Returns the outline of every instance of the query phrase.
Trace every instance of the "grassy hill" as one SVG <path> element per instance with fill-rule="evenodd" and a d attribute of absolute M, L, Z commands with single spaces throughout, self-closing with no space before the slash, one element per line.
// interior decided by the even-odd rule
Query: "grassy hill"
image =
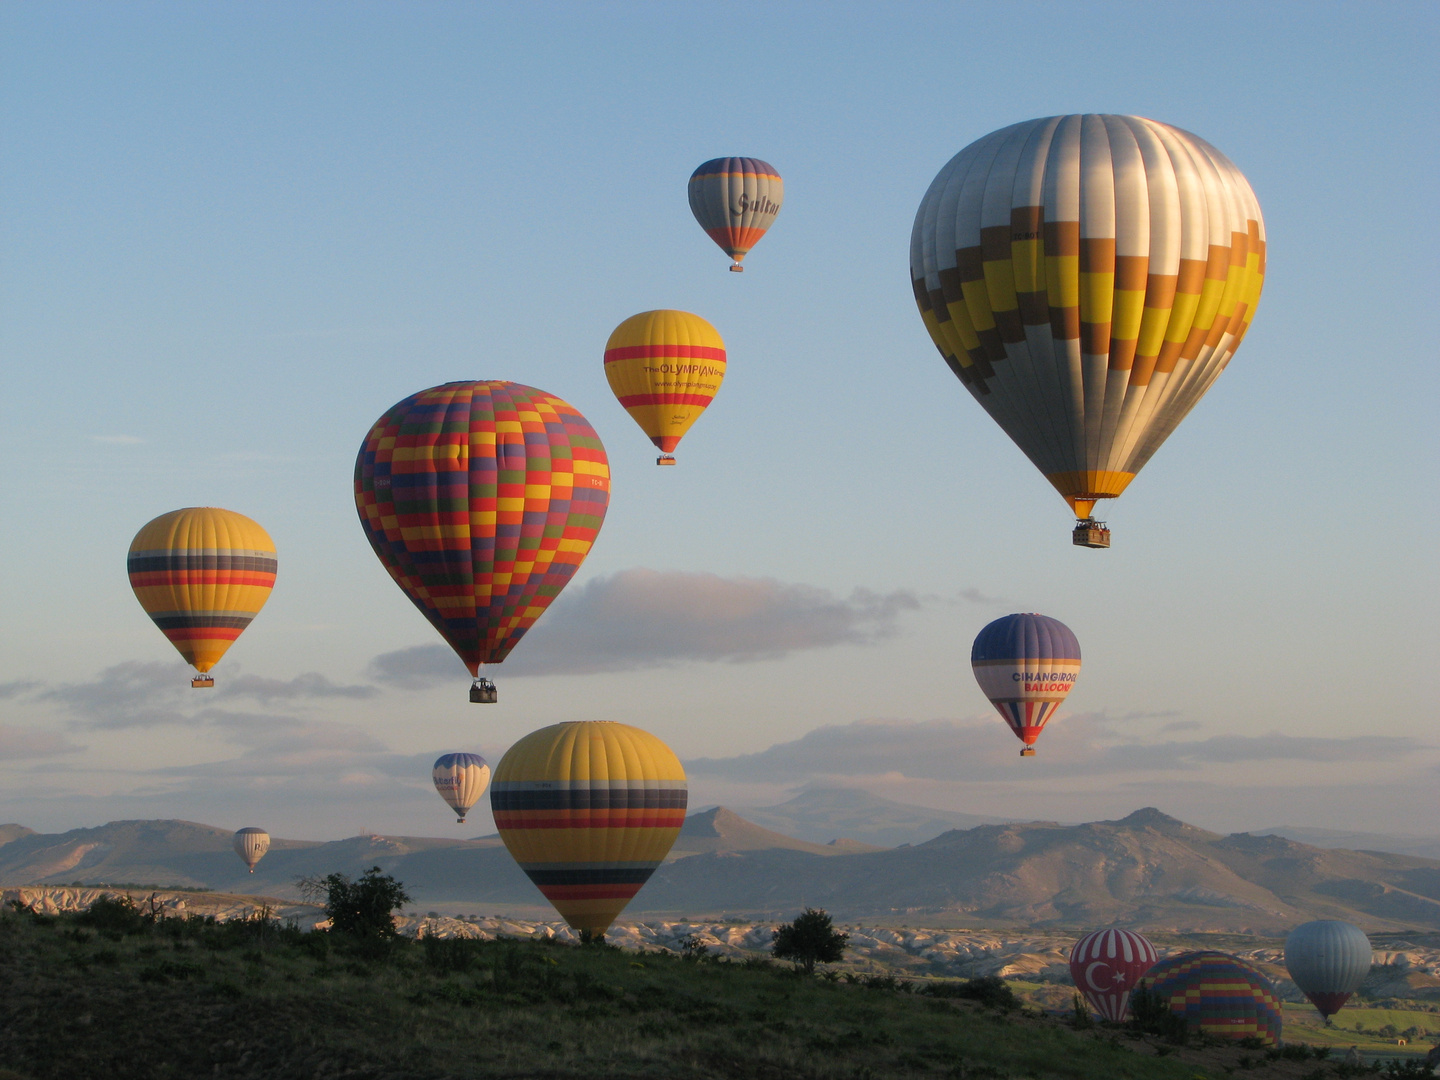
<path fill-rule="evenodd" d="M 780 964 L 703 962 L 669 955 L 537 942 L 446 940 L 359 941 L 287 930 L 274 923 L 170 919 L 148 924 L 132 917 L 40 916 L 9 910 L 0 916 L 0 1080 L 189 1080 L 194 1077 L 383 1080 L 470 1080 L 474 1078 L 665 1078 L 669 1080 L 852 1080 L 930 1078 L 1073 1080 L 1218 1080 L 1242 1066 L 1249 1077 L 1302 1079 L 1315 1066 L 1229 1046 L 1169 1046 L 1116 1029 L 1074 1030 L 1060 1019 L 1005 1006 L 1005 991 L 953 982 L 914 984 L 805 977 Z"/>

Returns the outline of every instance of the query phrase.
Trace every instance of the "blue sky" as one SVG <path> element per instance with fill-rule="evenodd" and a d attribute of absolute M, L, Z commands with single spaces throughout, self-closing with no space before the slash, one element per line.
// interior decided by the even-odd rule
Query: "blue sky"
<path fill-rule="evenodd" d="M 1231 4 L 209 4 L 17 4 L 0 7 L 0 440 L 5 459 L 0 606 L 0 817 L 52 831 L 122 817 L 176 817 L 312 837 L 449 828 L 427 767 L 442 750 L 499 752 L 529 729 L 568 718 L 620 719 L 652 730 L 692 761 L 694 803 L 774 803 L 803 783 L 855 783 L 892 797 L 979 813 L 1085 821 L 1151 804 L 1212 829 L 1301 824 L 1440 833 L 1436 738 L 1435 393 L 1437 26 L 1434 4 Z M 1138 113 L 1194 131 L 1228 154 L 1250 179 L 1267 217 L 1269 277 L 1249 336 L 1225 374 L 1108 515 L 1116 535 L 1108 553 L 1071 548 L 1067 508 L 943 366 L 916 315 L 906 272 L 911 219 L 934 173 L 973 138 L 1031 116 L 1080 111 Z M 367 426 L 401 396 L 452 378 L 511 378 L 560 395 L 584 411 L 606 442 L 614 474 L 611 514 L 582 574 L 500 673 L 501 705 L 470 707 L 458 663 L 446 679 L 436 637 L 380 569 L 355 520 L 349 474 Z M 278 541 L 281 576 L 270 604 L 217 670 L 220 687 L 203 701 L 128 590 L 123 554 L 138 527 L 162 511 L 202 502 L 249 513 Z M 605 337 L 625 316 L 657 306 L 691 309 L 717 325 L 731 353 L 726 385 L 667 471 L 609 393 L 600 366 Z M 967 648 L 981 625 L 1012 610 L 1043 610 L 1072 626 L 1086 651 L 1080 683 L 1033 761 L 1024 761 L 970 677 Z M 701 160 L 737 152 L 771 161 L 786 178 L 785 209 L 739 276 L 689 217 L 684 181 Z"/>

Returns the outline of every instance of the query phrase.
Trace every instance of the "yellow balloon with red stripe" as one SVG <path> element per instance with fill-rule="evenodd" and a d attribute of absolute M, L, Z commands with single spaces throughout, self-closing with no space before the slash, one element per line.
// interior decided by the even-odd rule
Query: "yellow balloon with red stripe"
<path fill-rule="evenodd" d="M 268 600 L 276 577 L 277 562 L 274 542 L 258 523 L 239 513 L 212 507 L 190 507 L 164 514 L 145 525 L 133 539 L 126 562 L 131 586 L 143 608 L 179 652 L 202 675 L 212 669 Z M 196 685 L 210 685 L 210 680 L 196 680 Z"/>
<path fill-rule="evenodd" d="M 667 856 L 683 824 L 687 802 L 686 776 L 678 758 L 660 739 L 636 727 L 604 720 L 561 723 L 535 731 L 514 744 L 499 762 L 491 788 L 492 810 L 499 834 L 512 856 L 564 919 L 577 930 L 601 936 Z"/>
<path fill-rule="evenodd" d="M 724 378 L 727 360 L 724 342 L 717 330 L 705 319 L 687 312 L 665 309 L 640 313 L 623 321 L 608 338 L 604 358 L 605 373 L 613 394 L 661 452 L 669 454 L 713 399 Z"/>

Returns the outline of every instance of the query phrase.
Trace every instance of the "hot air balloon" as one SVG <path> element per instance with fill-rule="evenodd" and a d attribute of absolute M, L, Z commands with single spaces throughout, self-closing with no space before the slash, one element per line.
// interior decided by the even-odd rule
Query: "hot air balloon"
<path fill-rule="evenodd" d="M 1107 929 L 1093 932 L 1080 939 L 1073 948 L 1069 960 L 1070 973 L 1075 984 L 1091 1005 L 1103 1018 L 1118 1023 L 1124 1020 L 1128 1012 L 1130 995 L 1139 980 L 1158 960 L 1157 954 L 1152 944 L 1140 934 L 1122 929 Z"/>
<path fill-rule="evenodd" d="M 535 731 L 513 745 L 499 763 L 491 790 L 491 803 L 498 831 L 511 855 L 567 922 L 585 935 L 602 936 L 669 852 L 684 821 L 687 798 L 685 774 L 678 759 L 661 740 L 637 728 L 616 722 L 581 721 L 561 723 Z"/>
<path fill-rule="evenodd" d="M 732 272 L 743 272 L 741 261 L 774 222 L 783 201 L 783 181 L 776 170 L 766 162 L 751 158 L 730 157 L 711 159 L 692 172 L 688 188 L 690 206 L 696 219 L 713 241 L 733 259 Z"/>
<path fill-rule="evenodd" d="M 442 798 L 457 814 L 457 822 L 463 824 L 467 813 L 484 792 L 490 781 L 491 770 L 485 759 L 479 755 L 470 753 L 444 754 L 436 760 L 432 769 L 432 777 L 435 788 Z"/>
<path fill-rule="evenodd" d="M 1270 983 L 1260 973 L 1231 955 L 1216 951 L 1205 950 L 1185 953 L 1159 961 L 1140 981 L 1140 988 L 1169 1005 L 1170 1011 L 1185 1018 L 1188 1027 L 1214 1037 L 1235 1040 L 1254 1037 L 1270 1047 L 1280 1043 L 1282 1024 L 1281 1006 Z"/>
<path fill-rule="evenodd" d="M 1361 929 L 1350 923 L 1337 920 L 1318 920 L 1304 923 L 1288 934 L 1284 949 L 1285 964 L 1292 979 L 1326 1020 L 1341 1009 L 1352 994 L 1358 990 L 1371 969 L 1372 948 L 1368 938 Z"/>
<path fill-rule="evenodd" d="M 253 875 L 255 865 L 262 859 L 269 849 L 271 841 L 269 834 L 263 829 L 256 827 L 246 827 L 237 831 L 233 838 L 233 848 L 248 868 Z"/>
<path fill-rule="evenodd" d="M 212 687 L 215 681 L 208 673 L 269 599 L 277 573 L 276 545 L 260 525 L 244 515 L 214 507 L 191 507 L 161 515 L 143 526 L 131 543 L 127 561 L 130 584 L 143 608 L 183 657 L 201 674 L 192 680 L 193 687 Z"/>
<path fill-rule="evenodd" d="M 982 629 L 972 645 L 972 668 L 981 690 L 1024 745 L 1020 756 L 1034 756 L 1033 746 L 1044 727 L 1071 691 L 1082 665 L 1078 640 L 1069 628 L 1056 619 L 1033 613 L 1017 613 L 995 620 Z"/>
<path fill-rule="evenodd" d="M 603 521 L 609 498 L 609 460 L 595 431 L 575 408 L 553 395 L 511 381 L 455 381 L 411 395 L 386 411 L 372 427 L 357 457 L 354 480 L 357 509 L 368 540 L 392 578 L 452 647 L 474 677 L 470 701 L 495 702 L 494 682 L 480 676 L 480 664 L 500 664 L 565 586 L 588 554 Z"/>
<path fill-rule="evenodd" d="M 675 465 L 672 450 L 716 395 L 726 372 L 726 353 L 723 339 L 711 324 L 699 316 L 677 310 L 654 310 L 627 318 L 610 334 L 603 360 L 608 383 L 622 406 L 662 452 L 656 465 Z"/>
<path fill-rule="evenodd" d="M 1115 115 L 1067 115 L 1027 121 L 993 132 L 960 151 L 937 175 L 920 205 L 912 232 L 910 277 L 927 330 L 951 370 L 1069 503 L 1079 521 L 1072 537 L 1078 546 L 1109 547 L 1109 531 L 1092 517 L 1096 500 L 1117 498 L 1224 369 L 1250 324 L 1263 282 L 1266 253 L 1263 219 L 1255 195 L 1239 170 L 1218 150 L 1192 134 L 1148 119 Z"/>

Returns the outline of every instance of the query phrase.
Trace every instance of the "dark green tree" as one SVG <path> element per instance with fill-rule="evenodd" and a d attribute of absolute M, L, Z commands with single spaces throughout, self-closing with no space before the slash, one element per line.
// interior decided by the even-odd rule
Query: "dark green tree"
<path fill-rule="evenodd" d="M 834 930 L 831 917 L 822 909 L 807 908 L 793 922 L 775 928 L 771 954 L 779 959 L 792 961 L 803 968 L 807 974 L 813 974 L 816 963 L 833 963 L 841 960 L 850 935 Z"/>
<path fill-rule="evenodd" d="M 324 910 L 331 921 L 331 931 L 367 938 L 384 938 L 396 936 L 393 913 L 412 900 L 401 883 L 375 865 L 355 881 L 341 873 L 333 873 L 323 878 L 301 880 L 302 891 L 325 896 Z"/>

